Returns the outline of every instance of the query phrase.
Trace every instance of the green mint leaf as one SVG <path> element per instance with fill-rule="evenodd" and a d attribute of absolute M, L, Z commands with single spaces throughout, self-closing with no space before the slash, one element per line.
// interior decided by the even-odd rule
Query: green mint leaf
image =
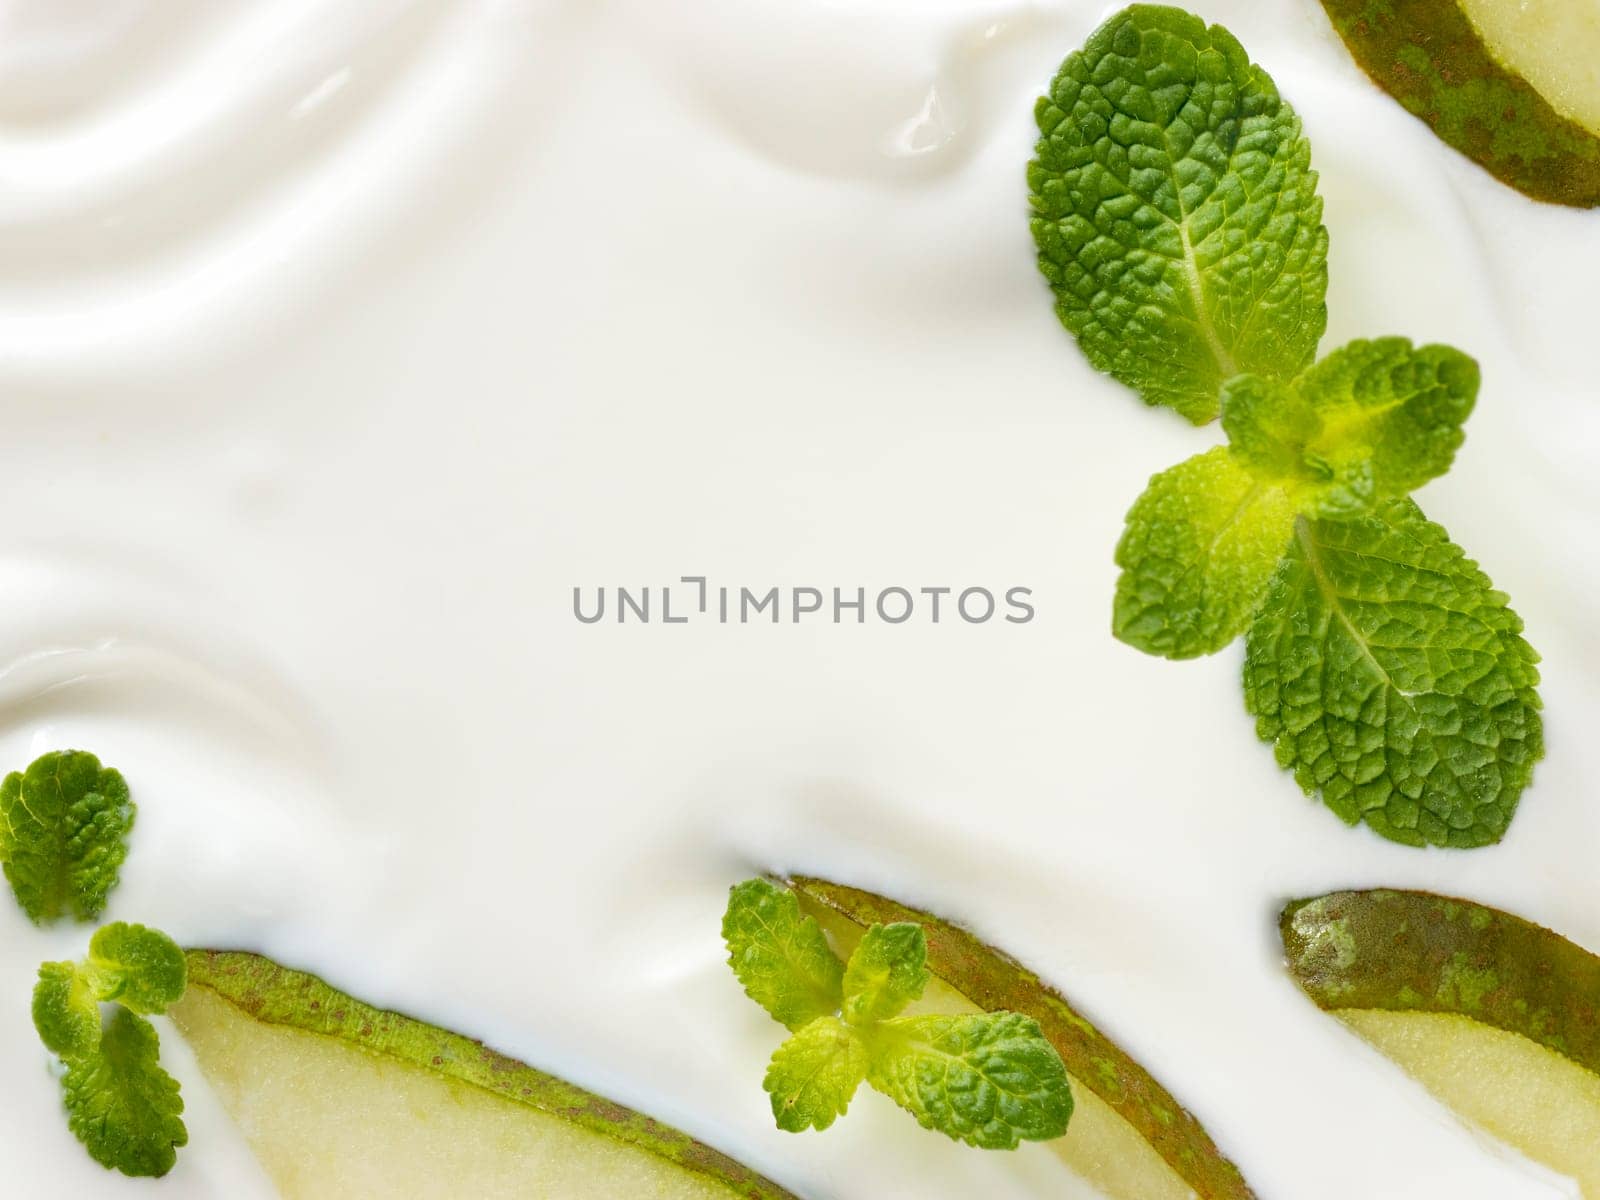
<path fill-rule="evenodd" d="M 970 1015 L 931 1015 L 896 1018 L 875 1027 L 870 1037 L 869 1082 L 915 1116 L 920 1124 L 972 1145 L 988 1149 L 1014 1149 L 1020 1140 L 1047 1140 L 1064 1134 L 1074 1106 L 1063 1061 L 1032 1018 L 1009 1012 Z"/>
<path fill-rule="evenodd" d="M 1461 426 L 1473 408 L 1479 384 L 1479 368 L 1469 356 L 1444 345 L 1415 348 L 1403 337 L 1351 342 L 1290 382 L 1245 375 L 1227 382 L 1222 393 L 1222 422 L 1233 454 L 1259 477 L 1289 489 L 1300 511 L 1321 516 L 1348 516 L 1367 511 L 1377 499 L 1401 497 L 1448 470 L 1463 439 Z"/>
<path fill-rule="evenodd" d="M 80 1058 L 96 1052 L 101 1038 L 101 1012 L 97 1001 L 82 974 L 71 962 L 46 962 L 40 966 L 32 1000 L 32 1016 L 41 1040 L 47 1049 L 64 1059 Z"/>
<path fill-rule="evenodd" d="M 1028 176 L 1039 265 L 1054 291 L 1058 315 L 1094 366 L 1135 389 L 1150 404 L 1170 406 L 1197 424 L 1215 418 L 1222 381 L 1242 372 L 1291 377 L 1310 363 L 1326 323 L 1327 239 L 1308 146 L 1296 114 L 1230 33 L 1175 8 L 1135 5 L 1109 18 L 1066 62 L 1035 110 L 1040 136 Z"/>
<path fill-rule="evenodd" d="M 104 1030 L 97 1050 L 83 1058 L 69 1059 L 62 1083 L 70 1129 L 97 1162 L 130 1176 L 164 1176 L 176 1162 L 176 1149 L 187 1142 L 187 1132 L 179 1114 L 184 1110 L 177 1082 L 160 1067 L 158 1034 L 148 1021 L 120 1007 Z"/>
<path fill-rule="evenodd" d="M 1146 652 L 1178 659 L 1213 653 L 1245 631 L 1292 536 L 1295 508 L 1285 489 L 1262 480 L 1240 465 L 1224 446 L 1193 457 L 1155 477 L 1127 515 L 1124 533 L 1115 553 L 1121 569 L 1113 610 L 1113 632 L 1118 638 Z"/>
<path fill-rule="evenodd" d="M 1317 793 L 1347 823 L 1365 822 L 1381 835 L 1404 844 L 1472 847 L 1495 843 L 1504 833 L 1543 749 L 1536 653 L 1521 636 L 1522 623 L 1480 569 L 1407 499 L 1381 502 L 1371 515 L 1345 521 L 1297 519 L 1295 537 L 1248 635 L 1244 676 L 1246 703 L 1259 732 L 1309 795 Z"/>
<path fill-rule="evenodd" d="M 929 979 L 926 938 L 922 926 L 909 922 L 898 922 L 888 925 L 874 924 L 865 933 L 848 962 L 843 979 L 843 1014 L 849 1023 L 863 1025 L 893 1017 L 921 995 Z"/>
<path fill-rule="evenodd" d="M 837 1014 L 842 1003 L 843 964 L 833 952 L 815 918 L 801 916 L 798 898 L 790 891 L 758 877 L 732 887 L 722 926 L 723 937 L 729 951 L 729 963 L 748 995 L 793 1032 L 817 1018 Z"/>
<path fill-rule="evenodd" d="M 96 756 L 82 751 L 49 752 L 34 761 L 24 772 L 8 774 L 0 785 L 0 860 L 18 903 L 35 923 L 49 922 L 69 913 L 81 921 L 94 920 L 103 910 L 126 854 L 125 839 L 136 812 L 126 784 L 118 771 L 102 768 Z"/>
<path fill-rule="evenodd" d="M 182 949 L 164 933 L 141 925 L 118 922 L 102 927 L 92 936 L 85 971 L 96 998 L 101 1001 L 115 1001 L 136 1012 L 146 1014 L 163 1012 L 183 995 L 187 978 L 187 963 Z"/>
<path fill-rule="evenodd" d="M 1233 378 L 1223 388 L 1223 424 L 1231 442 L 1157 475 L 1129 513 L 1115 559 L 1121 568 L 1113 614 L 1115 636 L 1147 652 L 1180 659 L 1217 651 L 1246 629 L 1288 544 L 1296 514 L 1348 517 L 1366 511 L 1382 498 L 1401 496 L 1447 470 L 1462 439 L 1461 425 L 1473 406 L 1479 381 L 1476 363 L 1444 345 L 1415 348 L 1403 338 L 1352 342 L 1290 382 L 1249 375 Z"/>
<path fill-rule="evenodd" d="M 867 1072 L 867 1051 L 859 1034 L 836 1017 L 824 1016 L 811 1021 L 791 1036 L 774 1053 L 762 1084 L 770 1096 L 773 1114 L 779 1128 L 791 1132 L 828 1128 L 846 1109 Z"/>

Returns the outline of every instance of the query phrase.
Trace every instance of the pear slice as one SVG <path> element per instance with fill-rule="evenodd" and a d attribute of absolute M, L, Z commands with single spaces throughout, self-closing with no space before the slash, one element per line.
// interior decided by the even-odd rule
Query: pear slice
<path fill-rule="evenodd" d="M 1280 921 L 1290 972 L 1310 997 L 1396 1061 L 1443 1102 L 1477 1126 L 1580 1185 L 1587 1200 L 1600 1200 L 1600 958 L 1544 928 L 1493 908 L 1425 893 L 1379 890 L 1336 893 L 1287 905 Z"/>
<path fill-rule="evenodd" d="M 1511 73 L 1524 79 L 1559 114 L 1592 133 L 1600 136 L 1600 7 L 1591 0 L 1457 0 L 1491 54 Z"/>
<path fill-rule="evenodd" d="M 1363 70 L 1441 138 L 1511 186 L 1536 199 L 1583 207 L 1600 205 L 1600 7 L 1592 0 L 1321 0 L 1335 28 Z"/>
<path fill-rule="evenodd" d="M 913 1011 L 966 1012 L 1006 1009 L 1033 1016 L 1062 1057 L 1070 1077 L 1076 1107 L 1066 1135 L 1048 1144 L 1078 1175 L 1115 1200 L 1254 1200 L 1254 1193 L 1201 1126 L 1153 1077 L 1070 1006 L 1066 999 L 1015 960 L 947 921 L 876 894 L 813 878 L 783 880 L 798 894 L 803 911 L 816 918 L 845 958 L 870 924 L 912 921 L 924 926 L 932 980 Z"/>
<path fill-rule="evenodd" d="M 339 1196 L 406 1200 L 647 1198 L 657 1200 L 795 1200 L 791 1193 L 683 1133 L 486 1048 L 476 1041 L 357 1001 L 316 978 L 249 953 L 190 951 L 188 992 L 169 1014 L 195 1052 L 200 1068 L 286 1200 Z"/>

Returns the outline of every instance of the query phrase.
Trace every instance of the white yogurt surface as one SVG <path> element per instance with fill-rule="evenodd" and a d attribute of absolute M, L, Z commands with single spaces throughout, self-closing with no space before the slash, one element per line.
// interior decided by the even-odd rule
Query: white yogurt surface
<path fill-rule="evenodd" d="M 724 964 L 718 924 L 728 884 L 764 868 L 809 871 L 880 889 L 965 921 L 1042 971 L 1192 1107 L 1266 1200 L 1544 1200 L 1576 1191 L 1486 1143 L 1300 995 L 1281 970 L 1274 915 L 1285 898 L 1355 885 L 1428 887 L 1505 906 L 1600 949 L 1597 629 L 1600 400 L 1593 364 L 1600 216 L 1528 202 L 1437 142 L 1358 72 L 1313 0 L 1194 0 L 1272 73 L 1311 136 L 1332 239 L 1329 350 L 1354 337 L 1396 334 L 1457 344 L 1482 362 L 1484 387 L 1454 471 L 1420 498 L 1512 596 L 1544 661 L 1548 754 L 1503 845 L 1471 853 L 1417 852 L 1344 827 L 1278 769 L 1241 706 L 1238 649 L 1183 665 L 1141 656 L 1108 633 L 1120 519 L 1149 475 L 1217 441 L 1093 372 L 1055 318 L 1025 223 L 1033 98 L 1109 7 L 1016 0 L 272 0 L 13 0 L 0 9 L 0 665 L 0 768 L 53 748 L 89 747 L 128 776 L 141 812 L 109 916 L 162 926 L 186 944 L 256 948 L 377 1002 L 459 1029 L 696 1133 L 812 1199 L 1085 1197 L 1046 1148 L 985 1155 L 927 1133 L 868 1090 L 830 1132 L 796 1137 L 774 1130 L 759 1080 L 782 1031 L 743 996 Z M 164 1058 L 183 1076 L 192 1140 L 165 1181 L 133 1183 L 101 1171 L 71 1139 L 27 1007 L 37 962 L 80 952 L 87 930 L 38 931 L 0 902 L 0 1139 L 7 1195 L 247 1197 L 271 1192 L 169 1027 Z M 663 586 L 686 574 L 737 588 L 1031 587 L 1033 622 L 579 624 L 572 588 Z"/>

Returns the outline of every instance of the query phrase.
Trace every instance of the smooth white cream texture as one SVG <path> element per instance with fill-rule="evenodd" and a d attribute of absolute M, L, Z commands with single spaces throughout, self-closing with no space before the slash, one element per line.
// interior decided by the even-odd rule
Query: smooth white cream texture
<path fill-rule="evenodd" d="M 762 868 L 807 870 L 882 889 L 971 923 L 1054 980 L 1196 1111 L 1264 1196 L 1305 1200 L 1540 1200 L 1574 1193 L 1479 1139 L 1295 990 L 1281 970 L 1273 917 L 1284 898 L 1354 885 L 1429 887 L 1506 906 L 1600 948 L 1596 595 L 1600 438 L 1593 342 L 1600 218 L 1523 200 L 1438 143 L 1355 69 L 1312 0 L 1196 3 L 1235 32 L 1304 116 L 1333 242 L 1327 347 L 1385 333 L 1453 342 L 1481 360 L 1485 386 L 1455 470 L 1420 498 L 1510 593 L 1544 659 L 1549 754 L 1504 845 L 1473 853 L 1416 852 L 1343 827 L 1277 769 L 1241 707 L 1238 649 L 1186 665 L 1142 657 L 1107 632 L 1120 518 L 1149 475 L 1216 441 L 1093 373 L 1054 317 L 1025 225 L 1033 98 L 1109 7 L 1007 0 L 605 0 L 435 3 L 25 0 L 0 8 L 0 466 L 0 765 L 79 745 L 125 771 L 142 809 L 112 917 L 158 924 L 188 944 L 258 948 L 373 1000 L 460 1029 L 694 1132 L 813 1198 L 1081 1196 L 1046 1149 L 981 1155 L 924 1132 L 873 1093 L 823 1136 L 777 1133 L 758 1083 L 781 1031 L 741 995 L 725 966 L 717 928 L 727 884 Z M 183 1076 L 193 1142 L 159 1185 L 105 1175 L 70 1139 L 26 1007 L 37 962 L 79 952 L 86 930 L 33 931 L 8 901 L 0 906 L 0 1136 L 8 1195 L 255 1196 L 266 1187 L 169 1029 L 164 1053 Z M 579 626 L 571 588 L 669 583 L 686 573 L 737 586 L 1032 586 L 1039 617 L 1029 625 Z"/>

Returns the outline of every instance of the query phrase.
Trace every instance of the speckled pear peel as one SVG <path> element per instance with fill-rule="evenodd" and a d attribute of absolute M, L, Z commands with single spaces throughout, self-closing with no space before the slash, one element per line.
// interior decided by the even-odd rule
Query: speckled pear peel
<path fill-rule="evenodd" d="M 1291 975 L 1314 1001 L 1389 1056 L 1464 1118 L 1580 1184 L 1586 1197 L 1600 1196 L 1600 958 L 1548 929 L 1490 907 L 1420 892 L 1376 890 L 1340 892 L 1290 903 L 1281 914 L 1281 932 Z"/>
<path fill-rule="evenodd" d="M 1541 926 L 1492 908 L 1422 892 L 1375 890 L 1340 892 L 1292 903 L 1283 910 L 1280 926 L 1290 970 L 1297 983 L 1324 1009 L 1371 1009 L 1459 1014 L 1530 1039 L 1600 1074 L 1600 958 Z"/>
<path fill-rule="evenodd" d="M 1358 63 L 1377 84 L 1428 125 L 1442 139 L 1506 183 L 1534 199 L 1581 207 L 1600 206 L 1600 137 L 1559 113 L 1532 85 L 1499 62 L 1463 11 L 1451 0 L 1322 0 L 1333 25 Z M 1576 45 L 1570 53 L 1590 52 Z"/>

